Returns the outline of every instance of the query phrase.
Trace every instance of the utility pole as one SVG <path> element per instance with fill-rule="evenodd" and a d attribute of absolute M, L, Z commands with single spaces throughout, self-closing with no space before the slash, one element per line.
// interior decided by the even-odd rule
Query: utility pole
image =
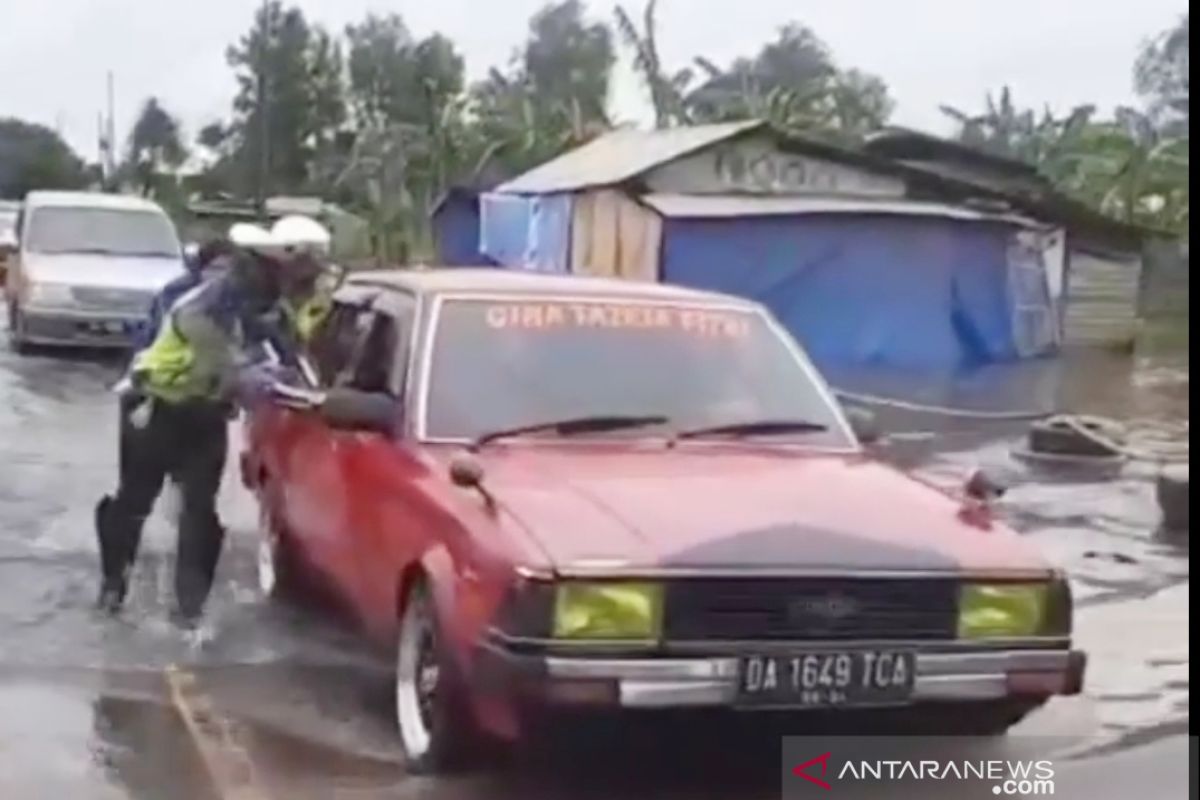
<path fill-rule="evenodd" d="M 256 200 L 257 210 L 263 222 L 267 220 L 266 201 L 269 195 L 270 159 L 270 119 L 268 98 L 267 75 L 269 44 L 271 29 L 269 18 L 269 0 L 262 0 L 260 15 L 261 19 L 260 44 L 258 58 L 258 108 L 260 128 L 259 132 L 259 178 L 257 182 L 258 191 Z"/>
<path fill-rule="evenodd" d="M 107 72 L 107 143 L 108 147 L 107 158 L 107 179 L 111 180 L 115 177 L 116 167 L 115 117 L 115 96 L 113 71 Z"/>

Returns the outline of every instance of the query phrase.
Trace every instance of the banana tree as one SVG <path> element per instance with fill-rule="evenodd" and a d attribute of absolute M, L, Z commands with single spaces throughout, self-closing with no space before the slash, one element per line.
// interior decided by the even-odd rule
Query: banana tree
<path fill-rule="evenodd" d="M 619 5 L 615 10 L 618 31 L 626 45 L 634 53 L 634 65 L 648 88 L 655 115 L 656 127 L 662 129 L 678 124 L 685 124 L 690 120 L 683 99 L 694 77 L 692 70 L 685 68 L 671 74 L 663 65 L 659 53 L 657 39 L 656 0 L 649 0 L 644 10 L 642 28 L 640 32 L 629 13 Z"/>

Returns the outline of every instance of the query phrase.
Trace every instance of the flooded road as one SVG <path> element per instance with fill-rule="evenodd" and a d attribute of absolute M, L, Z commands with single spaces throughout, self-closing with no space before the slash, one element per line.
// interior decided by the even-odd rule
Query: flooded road
<path fill-rule="evenodd" d="M 460 779 L 407 778 L 388 725 L 386 675 L 340 624 L 310 611 L 267 605 L 259 599 L 254 578 L 254 508 L 229 471 L 221 507 L 230 535 L 209 610 L 209 639 L 197 647 L 168 624 L 173 536 L 162 503 L 149 524 L 127 612 L 116 621 L 92 613 L 98 569 L 91 518 L 92 504 L 114 483 L 116 428 L 111 385 L 119 364 L 71 355 L 18 357 L 0 347 L 0 798 L 146 798 L 426 798 L 436 800 L 523 798 L 777 798 L 779 741 L 753 728 L 717 738 L 692 726 L 573 730 L 564 752 L 496 763 Z M 888 456 L 948 485 L 978 464 L 1002 474 L 1013 487 L 1002 503 L 1004 516 L 1069 570 L 1078 600 L 1077 640 L 1092 657 L 1085 696 L 1055 701 L 1014 730 L 1063 736 L 1098 749 L 1086 763 L 1096 797 L 1129 796 L 1114 789 L 1130 762 L 1164 775 L 1189 722 L 1189 559 L 1186 540 L 1159 535 L 1153 464 L 1130 464 L 1117 477 L 1044 473 L 1013 456 L 1021 424 L 956 420 L 952 425 L 925 415 L 884 415 L 889 430 L 909 433 Z M 1057 379 L 1058 398 L 1071 410 L 1152 422 L 1179 435 L 1188 415 L 1187 361 L 1098 358 L 1073 361 Z M 214 759 L 233 766 L 229 782 L 213 781 Z M 1043 402 L 1041 389 L 1020 396 Z"/>

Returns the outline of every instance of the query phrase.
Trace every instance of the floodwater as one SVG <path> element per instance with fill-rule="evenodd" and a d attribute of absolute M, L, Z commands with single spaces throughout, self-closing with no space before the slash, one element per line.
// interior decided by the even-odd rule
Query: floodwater
<path fill-rule="evenodd" d="M 406 776 L 388 725 L 386 674 L 335 621 L 309 610 L 268 606 L 256 594 L 253 564 L 254 508 L 229 471 L 221 512 L 232 530 L 208 615 L 208 638 L 197 646 L 167 624 L 173 535 L 161 510 L 150 522 L 127 613 L 119 620 L 97 618 L 91 610 L 98 570 L 90 515 L 95 499 L 113 487 L 116 433 L 111 385 L 119 365 L 72 353 L 18 357 L 0 348 L 0 798 L 213 798 L 217 797 L 498 799 L 503 798 L 777 798 L 779 741 L 692 726 L 573 730 L 562 750 L 497 761 L 463 777 L 439 780 Z M 1116 475 L 1047 473 L 1013 457 L 1023 423 L 941 418 L 897 410 L 882 415 L 889 430 L 902 434 L 884 455 L 936 481 L 953 484 L 975 465 L 995 471 L 1012 486 L 1001 505 L 1006 518 L 1069 569 L 1078 600 L 1078 642 L 1092 655 L 1086 695 L 1055 701 L 1016 729 L 1025 733 L 1067 736 L 1096 750 L 1082 762 L 1093 797 L 1128 797 L 1130 769 L 1162 777 L 1184 760 L 1180 744 L 1189 724 L 1188 540 L 1159 535 L 1153 464 L 1132 464 Z M 1047 407 L 1045 403 L 1132 420 L 1168 438 L 1186 437 L 1188 374 L 1187 358 L 1092 357 L 1036 366 L 1031 374 L 972 379 L 951 399 L 995 410 Z M 214 779 L 203 741 L 192 735 L 169 676 L 183 672 L 228 731 L 240 764 L 238 791 Z M 1136 790 L 1147 799 L 1164 795 L 1162 781 Z M 858 389 L 896 393 L 906 388 L 894 382 Z M 912 391 L 914 399 L 946 401 Z"/>

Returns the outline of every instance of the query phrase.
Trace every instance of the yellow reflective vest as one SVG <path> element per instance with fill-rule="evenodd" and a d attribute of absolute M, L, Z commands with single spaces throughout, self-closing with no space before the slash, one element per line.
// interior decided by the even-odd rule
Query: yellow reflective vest
<path fill-rule="evenodd" d="M 332 298 L 325 293 L 319 292 L 310 296 L 298 304 L 286 298 L 282 303 L 283 314 L 291 326 L 301 344 L 307 346 L 328 316 L 332 309 Z"/>
<path fill-rule="evenodd" d="M 237 326 L 222 326 L 214 316 L 212 306 L 213 287 L 201 287 L 180 299 L 165 317 L 153 342 L 134 356 L 131 369 L 134 385 L 147 394 L 170 403 L 198 400 L 225 401 L 232 395 L 236 384 L 237 368 L 235 361 L 238 337 Z"/>

